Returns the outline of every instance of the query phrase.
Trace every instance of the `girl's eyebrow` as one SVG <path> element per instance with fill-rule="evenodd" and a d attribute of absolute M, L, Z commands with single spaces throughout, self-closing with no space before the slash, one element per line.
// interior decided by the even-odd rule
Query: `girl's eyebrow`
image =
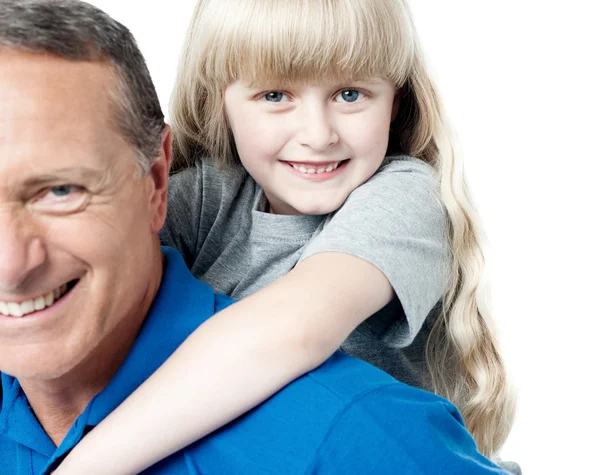
<path fill-rule="evenodd" d="M 245 89 L 253 91 L 264 90 L 273 89 L 271 90 L 283 89 L 281 88 L 291 87 L 292 84 L 288 82 L 287 83 L 279 82 L 271 80 L 267 80 L 263 81 L 256 81 L 251 83 L 247 82 L 240 83 Z"/>
<path fill-rule="evenodd" d="M 352 79 L 348 81 L 347 80 L 347 84 L 352 85 L 357 84 L 355 85 L 376 86 L 381 85 L 385 83 L 385 80 L 381 78 L 377 77 L 372 78 Z M 340 84 L 344 84 L 346 83 L 342 83 Z"/>
<path fill-rule="evenodd" d="M 332 88 L 356 85 L 358 86 L 362 85 L 370 87 L 379 85 L 385 83 L 384 79 L 377 77 L 370 77 L 372 78 L 350 79 L 345 80 L 343 79 L 336 79 L 329 81 L 315 81 L 315 83 L 324 84 Z M 304 83 L 298 83 L 287 81 L 278 82 L 271 79 L 261 82 L 257 81 L 253 83 L 242 82 L 243 87 L 250 91 L 269 90 L 279 90 L 294 87 Z"/>

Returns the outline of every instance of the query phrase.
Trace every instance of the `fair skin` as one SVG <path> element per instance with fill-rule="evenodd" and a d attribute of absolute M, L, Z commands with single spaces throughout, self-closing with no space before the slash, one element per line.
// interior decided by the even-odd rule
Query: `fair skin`
<path fill-rule="evenodd" d="M 349 194 L 373 175 L 382 162 L 387 147 L 395 90 L 390 83 L 380 78 L 374 78 L 369 81 L 349 83 L 330 81 L 322 83 L 292 83 L 283 88 L 253 87 L 240 81 L 230 85 L 225 91 L 225 106 L 237 149 L 243 165 L 264 190 L 273 212 L 280 214 L 328 214 L 338 209 Z"/>
<path fill-rule="evenodd" d="M 114 122 L 113 106 L 108 91 L 115 86 L 113 72 L 107 64 L 91 62 L 74 62 L 52 56 L 5 50 L 0 52 L 0 202 L 0 369 L 18 379 L 33 411 L 51 440 L 58 446 L 75 420 L 92 398 L 106 386 L 127 355 L 159 286 L 162 273 L 162 261 L 157 233 L 164 221 L 166 210 L 166 188 L 170 155 L 170 133 L 164 133 L 163 151 L 149 174 L 141 178 L 134 157 L 134 150 L 110 124 Z"/>
<path fill-rule="evenodd" d="M 315 368 L 328 358 L 360 323 L 392 300 L 393 291 L 386 277 L 373 265 L 356 257 L 340 253 L 321 253 L 306 259 L 281 279 L 222 311 L 202 325 L 155 374 L 80 443 L 55 473 L 59 475 L 83 473 L 91 474 L 129 474 L 138 472 L 227 423 L 252 408 L 301 375 Z M 257 88 L 241 83 L 232 84 L 225 90 L 225 106 L 242 162 L 265 191 L 272 212 L 290 214 L 322 214 L 336 210 L 351 192 L 369 178 L 381 164 L 386 150 L 390 124 L 398 106 L 393 85 L 381 79 L 373 78 L 369 81 L 348 84 L 331 81 L 313 84 L 293 84 L 281 89 L 287 100 L 272 103 L 273 93 L 280 90 L 275 85 Z M 328 172 L 327 166 L 341 160 L 348 160 L 344 165 Z M 307 174 L 292 166 L 304 166 Z"/>

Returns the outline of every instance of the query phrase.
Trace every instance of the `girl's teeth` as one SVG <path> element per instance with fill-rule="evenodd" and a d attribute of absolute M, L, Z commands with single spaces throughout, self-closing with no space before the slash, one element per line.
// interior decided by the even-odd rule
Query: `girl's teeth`
<path fill-rule="evenodd" d="M 312 167 L 306 168 L 305 166 L 301 165 L 292 164 L 292 167 L 298 171 L 305 174 L 319 174 L 327 172 L 330 172 L 334 170 L 338 167 L 340 162 L 336 162 L 324 167 L 316 168 Z"/>

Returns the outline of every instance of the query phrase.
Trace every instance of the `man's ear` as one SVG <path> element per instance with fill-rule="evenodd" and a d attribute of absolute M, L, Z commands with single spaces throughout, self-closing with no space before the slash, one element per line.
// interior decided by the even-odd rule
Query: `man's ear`
<path fill-rule="evenodd" d="M 152 220 L 151 224 L 153 233 L 157 233 L 162 227 L 166 217 L 167 201 L 168 180 L 172 157 L 172 134 L 170 126 L 166 125 L 162 133 L 161 141 L 160 154 L 153 164 L 148 174 L 151 179 L 154 186 L 150 203 L 152 215 Z"/>
<path fill-rule="evenodd" d="M 391 116 L 391 122 L 393 122 L 396 118 L 398 114 L 400 106 L 401 100 L 401 90 L 400 90 L 395 93 L 392 109 Z"/>

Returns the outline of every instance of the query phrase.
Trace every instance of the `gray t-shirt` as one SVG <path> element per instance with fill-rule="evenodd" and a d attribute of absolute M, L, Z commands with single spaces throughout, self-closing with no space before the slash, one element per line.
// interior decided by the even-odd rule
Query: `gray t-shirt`
<path fill-rule="evenodd" d="M 424 353 L 425 342 L 438 311 L 450 267 L 450 254 L 447 240 L 445 213 L 437 194 L 432 168 L 420 160 L 403 156 L 386 159 L 376 174 L 351 194 L 339 210 L 329 215 L 277 215 L 268 213 L 266 199 L 261 188 L 242 167 L 220 171 L 214 161 L 206 159 L 172 177 L 170 181 L 167 220 L 161 234 L 162 243 L 178 248 L 195 276 L 209 284 L 218 292 L 240 299 L 273 282 L 287 273 L 300 261 L 317 253 L 331 251 L 355 255 L 373 264 L 385 274 L 398 297 L 358 327 L 342 345 L 344 351 L 369 362 L 408 384 L 422 386 L 425 372 Z"/>

